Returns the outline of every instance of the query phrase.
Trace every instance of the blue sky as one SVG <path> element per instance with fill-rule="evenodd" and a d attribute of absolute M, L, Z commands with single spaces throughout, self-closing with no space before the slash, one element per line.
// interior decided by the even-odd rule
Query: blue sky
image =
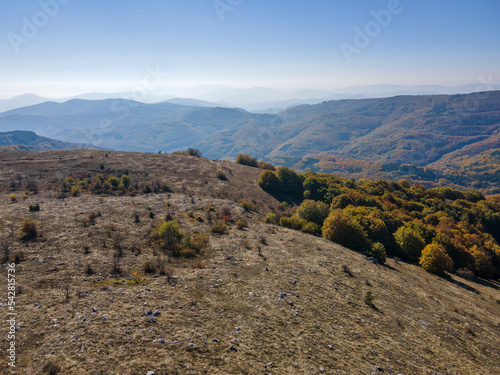
<path fill-rule="evenodd" d="M 201 85 L 228 85 L 238 87 L 318 88 L 329 89 L 358 85 L 390 83 L 407 85 L 420 84 L 437 84 L 448 85 L 476 83 L 480 77 L 492 77 L 495 82 L 500 82 L 500 1 L 494 0 L 383 0 L 363 1 L 341 0 L 159 0 L 32 0 L 16 1 L 0 0 L 2 11 L 0 15 L 0 99 L 27 92 L 52 97 L 95 91 L 108 92 L 127 90 L 141 84 L 150 67 L 168 73 L 156 89 L 167 93 L 175 87 L 187 87 Z M 356 44 L 356 30 L 371 34 L 360 43 Z M 374 17 L 373 12 L 383 15 L 383 24 Z M 51 4 L 50 11 L 44 10 L 41 4 Z M 342 48 L 350 48 L 348 59 Z M 26 21 L 35 27 L 26 27 Z"/>

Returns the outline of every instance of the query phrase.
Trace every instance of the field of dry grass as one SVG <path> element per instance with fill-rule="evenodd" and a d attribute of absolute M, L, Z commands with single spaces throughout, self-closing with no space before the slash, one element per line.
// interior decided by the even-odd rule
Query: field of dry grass
<path fill-rule="evenodd" d="M 430 275 L 415 265 L 389 259 L 386 267 L 374 264 L 361 255 L 326 240 L 295 231 L 262 223 L 265 214 L 279 203 L 257 186 L 258 169 L 217 161 L 184 156 L 111 152 L 83 150 L 39 152 L 4 152 L 0 161 L 0 241 L 9 245 L 11 260 L 17 254 L 21 262 L 16 265 L 17 301 L 16 369 L 7 368 L 7 340 L 0 342 L 0 368 L 5 374 L 48 374 L 51 367 L 58 374 L 172 374 L 437 374 L 500 374 L 500 284 L 481 280 L 470 281 L 453 276 L 449 280 Z M 66 177 L 102 173 L 119 175 L 127 170 L 135 181 L 162 180 L 172 185 L 172 193 L 105 197 L 84 194 L 59 200 L 53 186 Z M 185 233 L 207 233 L 209 244 L 196 258 L 171 258 L 148 244 L 148 235 L 168 213 L 178 220 Z M 240 230 L 231 222 L 225 234 L 212 233 L 209 221 L 226 207 L 234 220 L 246 220 L 248 227 Z M 20 175 L 21 185 L 35 180 L 40 192 L 11 203 L 8 188 Z M 18 231 L 24 217 L 39 221 L 41 234 L 37 241 L 22 241 Z M 173 273 L 170 277 L 144 273 L 144 261 L 164 257 Z M 4 322 L 7 311 L 5 262 L 2 266 L 0 313 Z M 112 275 L 117 245 L 123 253 L 119 260 L 120 275 Z M 240 198 L 253 202 L 257 210 L 246 213 L 239 204 Z M 373 308 L 364 303 L 367 291 L 374 295 Z M 216 170 L 223 170 L 229 181 L 216 179 Z M 92 211 L 97 214 L 94 225 L 85 222 Z M 29 206 L 39 204 L 40 211 L 29 213 Z M 3 322 L 1 337 L 6 337 L 8 326 Z"/>

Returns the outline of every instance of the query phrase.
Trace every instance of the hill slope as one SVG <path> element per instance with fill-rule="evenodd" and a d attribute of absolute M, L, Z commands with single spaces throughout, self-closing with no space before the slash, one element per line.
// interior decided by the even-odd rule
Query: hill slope
<path fill-rule="evenodd" d="M 65 141 L 90 143 L 103 147 L 128 151 L 170 152 L 193 147 L 199 149 L 206 157 L 234 159 L 239 152 L 282 165 L 300 167 L 303 158 L 312 156 L 318 159 L 335 157 L 387 164 L 412 164 L 418 167 L 432 166 L 438 179 L 430 181 L 435 184 L 441 178 L 469 187 L 476 179 L 487 188 L 495 187 L 494 178 L 485 174 L 466 175 L 453 174 L 454 170 L 444 166 L 447 159 L 454 160 L 456 155 L 473 157 L 479 153 L 500 148 L 500 90 L 462 95 L 441 95 L 401 96 L 389 98 L 327 101 L 320 104 L 296 106 L 276 114 L 253 114 L 237 108 L 187 106 L 167 102 L 148 104 L 119 99 L 92 101 L 75 99 L 64 103 L 46 103 L 14 110 L 0 114 L 0 129 L 9 130 L 15 129 L 30 130 Z M 451 174 L 450 178 L 440 174 Z"/>
<path fill-rule="evenodd" d="M 57 140 L 39 136 L 35 133 L 30 131 L 14 131 L 8 132 L 0 133 L 0 151 L 15 150 L 45 150 L 66 149 L 89 148 L 98 148 L 91 145 L 64 142 Z"/>
<path fill-rule="evenodd" d="M 323 239 L 261 222 L 265 214 L 279 203 L 259 188 L 256 182 L 260 171 L 255 168 L 186 156 L 93 151 L 6 152 L 1 156 L 0 172 L 0 241 L 8 244 L 12 258 L 17 255 L 21 263 L 16 265 L 17 303 L 16 360 L 18 373 L 39 373 L 59 366 L 59 374 L 145 374 L 148 370 L 160 374 L 269 374 L 371 373 L 383 369 L 384 373 L 425 374 L 444 373 L 473 374 L 494 373 L 500 367 L 500 297 L 498 283 L 478 279 L 474 282 L 454 277 L 449 280 L 430 275 L 414 265 L 390 259 L 387 267 L 373 264 L 361 255 Z M 61 187 L 68 176 L 85 179 L 101 174 L 119 176 L 126 173 L 140 186 L 166 180 L 174 191 L 162 194 L 106 195 L 60 196 Z M 209 242 L 195 258 L 169 257 L 150 240 L 152 231 L 167 214 L 177 220 L 185 234 L 207 233 Z M 38 220 L 40 235 L 37 241 L 21 241 L 17 232 L 24 217 Z M 12 203 L 7 199 L 14 179 L 14 194 L 36 184 L 38 193 Z M 166 261 L 167 276 L 144 273 L 146 261 Z M 223 234 L 211 232 L 211 224 L 224 213 L 232 218 Z M 245 212 L 237 202 L 242 198 L 256 205 L 254 211 Z M 367 291 L 373 292 L 375 309 L 363 303 Z M 245 220 L 249 226 L 239 231 L 234 221 Z M 225 173 L 227 181 L 216 178 L 217 169 Z M 28 207 L 38 204 L 41 210 L 29 213 Z M 5 316 L 7 305 L 2 299 L 0 309 Z M 2 356 L 6 357 L 6 347 L 1 345 Z M 1 361 L 2 370 L 7 371 L 7 364 Z M 120 275 L 112 275 L 118 266 Z"/>

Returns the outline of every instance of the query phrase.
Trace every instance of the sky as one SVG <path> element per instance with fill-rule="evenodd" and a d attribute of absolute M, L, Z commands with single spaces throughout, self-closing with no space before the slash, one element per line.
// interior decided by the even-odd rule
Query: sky
<path fill-rule="evenodd" d="M 197 86 L 268 87 L 295 89 L 332 89 L 357 85 L 388 84 L 413 85 L 436 84 L 449 86 L 478 83 L 482 76 L 500 82 L 500 0 L 381 0 L 363 1 L 341 0 L 38 0 L 9 1 L 0 0 L 0 99 L 29 92 L 52 98 L 89 92 L 119 92 L 140 88 L 162 94 L 174 93 L 177 89 Z"/>

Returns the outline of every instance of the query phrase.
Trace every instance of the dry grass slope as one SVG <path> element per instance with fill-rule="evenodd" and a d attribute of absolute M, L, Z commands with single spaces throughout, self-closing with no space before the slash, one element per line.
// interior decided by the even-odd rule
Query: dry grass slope
<path fill-rule="evenodd" d="M 0 242 L 10 244 L 10 256 L 19 255 L 17 270 L 18 295 L 17 366 L 13 371 L 6 366 L 6 341 L 0 342 L 0 368 L 5 374 L 48 374 L 51 366 L 59 374 L 159 374 L 371 374 L 379 367 L 389 374 L 496 374 L 500 366 L 500 284 L 479 280 L 475 282 L 454 277 L 449 280 L 430 275 L 417 266 L 390 259 L 385 267 L 368 262 L 363 256 L 321 238 L 263 223 L 266 213 L 278 203 L 257 186 L 260 169 L 180 155 L 139 154 L 82 150 L 39 152 L 4 152 L 0 161 Z M 135 182 L 162 180 L 172 185 L 173 193 L 105 197 L 89 195 L 59 199 L 53 186 L 67 177 L 100 173 L 120 175 L 127 171 Z M 167 214 L 179 222 L 185 233 L 207 233 L 210 244 L 195 258 L 167 258 L 167 265 L 174 274 L 157 277 L 143 272 L 143 263 L 162 256 L 160 249 L 148 245 L 148 235 Z M 11 203 L 9 185 L 21 174 L 21 195 L 27 182 L 36 181 L 39 192 Z M 40 222 L 38 241 L 21 241 L 18 230 L 24 217 Z M 211 226 L 223 212 L 228 217 L 226 234 L 212 233 Z M 120 275 L 112 275 L 117 247 L 121 248 Z M 246 213 L 239 203 L 243 199 L 253 203 L 255 210 Z M 373 293 L 373 308 L 364 303 L 367 292 Z M 229 179 L 223 182 L 214 175 L 222 169 Z M 0 300 L 0 314 L 5 317 L 7 304 Z M 93 224 L 85 224 L 91 212 L 97 213 Z M 238 230 L 237 220 L 245 221 L 249 225 Z M 40 211 L 29 212 L 29 206 L 39 204 Z"/>

